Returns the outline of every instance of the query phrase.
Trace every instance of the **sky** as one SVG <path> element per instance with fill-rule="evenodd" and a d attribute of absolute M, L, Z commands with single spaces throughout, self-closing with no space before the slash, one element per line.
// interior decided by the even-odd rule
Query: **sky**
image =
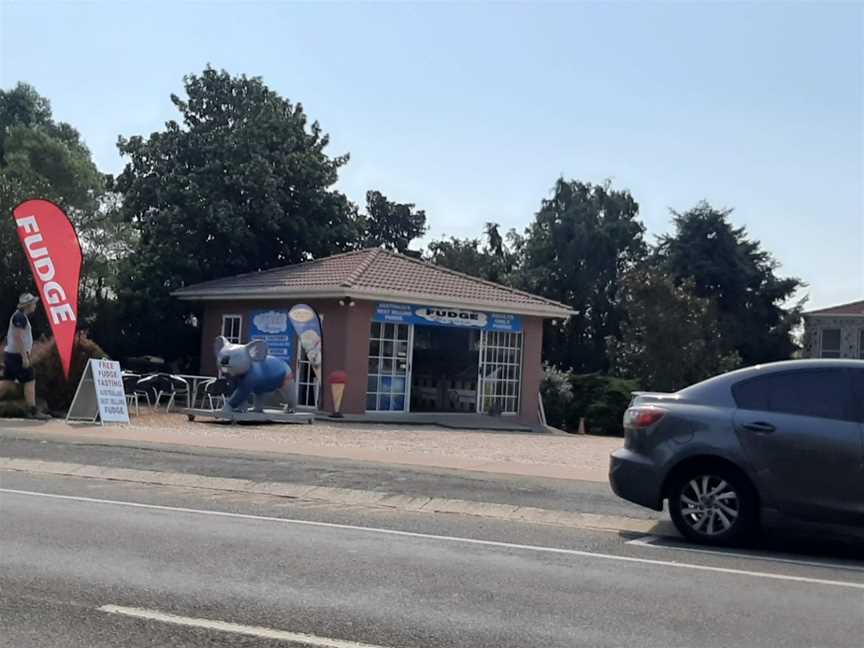
<path fill-rule="evenodd" d="M 703 199 L 718 207 L 735 208 L 731 218 L 778 258 L 781 273 L 807 282 L 808 309 L 864 298 L 864 3 L 795 2 L 685 2 L 427 3 L 149 2 L 49 2 L 0 0 L 0 83 L 5 89 L 25 80 L 51 101 L 55 117 L 78 128 L 102 172 L 118 173 L 125 164 L 116 149 L 117 136 L 148 135 L 178 115 L 169 94 L 182 94 L 182 75 L 201 72 L 206 65 L 261 78 L 272 88 L 303 107 L 331 136 L 330 154 L 351 153 L 337 186 L 361 206 L 369 188 L 425 209 L 430 227 L 428 238 L 479 236 L 487 220 L 524 230 L 559 176 L 597 183 L 607 180 L 635 196 L 650 239 L 671 229 L 670 209 L 684 211 Z"/>

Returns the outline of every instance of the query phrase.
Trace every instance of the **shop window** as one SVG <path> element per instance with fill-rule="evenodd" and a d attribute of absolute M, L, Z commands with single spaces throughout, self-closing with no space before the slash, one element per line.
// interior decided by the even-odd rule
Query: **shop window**
<path fill-rule="evenodd" d="M 479 399 L 482 413 L 518 414 L 521 383 L 522 346 L 523 334 L 518 333 L 490 331 L 482 333 L 480 341 L 480 364 Z"/>
<path fill-rule="evenodd" d="M 822 329 L 821 336 L 821 358 L 841 358 L 841 329 Z"/>
<path fill-rule="evenodd" d="M 222 316 L 222 324 L 221 335 L 227 339 L 231 343 L 237 344 L 241 343 L 242 317 L 241 315 L 226 314 Z"/>

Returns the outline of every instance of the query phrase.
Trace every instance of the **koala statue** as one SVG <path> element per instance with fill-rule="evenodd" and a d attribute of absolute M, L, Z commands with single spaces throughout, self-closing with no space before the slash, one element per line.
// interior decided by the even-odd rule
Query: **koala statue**
<path fill-rule="evenodd" d="M 292 371 L 284 361 L 268 354 L 269 350 L 266 342 L 259 340 L 243 345 L 230 343 L 225 337 L 220 336 L 215 339 L 214 345 L 219 371 L 230 377 L 235 386 L 235 390 L 225 404 L 224 412 L 244 412 L 250 395 L 254 398 L 253 412 L 263 412 L 264 396 L 278 390 L 285 402 L 285 411 L 293 411 L 296 405 Z"/>

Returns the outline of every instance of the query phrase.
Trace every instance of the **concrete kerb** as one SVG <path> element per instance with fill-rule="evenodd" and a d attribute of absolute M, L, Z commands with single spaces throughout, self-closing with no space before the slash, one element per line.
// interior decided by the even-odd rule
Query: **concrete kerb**
<path fill-rule="evenodd" d="M 120 468 L 26 459 L 0 457 L 0 470 L 7 470 L 45 474 L 91 478 L 220 491 L 251 493 L 345 505 L 376 507 L 412 512 L 462 514 L 504 520 L 594 530 L 618 532 L 623 531 L 647 534 L 658 534 L 658 521 L 574 512 L 457 499 L 408 496 L 381 491 L 327 487 L 285 482 L 259 482 L 242 479 L 213 477 L 191 474 Z"/>

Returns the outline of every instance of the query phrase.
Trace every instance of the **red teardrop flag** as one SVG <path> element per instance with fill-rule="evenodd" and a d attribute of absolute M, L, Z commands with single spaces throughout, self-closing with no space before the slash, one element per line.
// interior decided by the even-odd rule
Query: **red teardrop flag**
<path fill-rule="evenodd" d="M 77 321 L 78 292 L 82 255 L 79 242 L 73 226 L 65 214 L 58 206 L 47 200 L 36 199 L 23 202 L 13 210 L 18 236 L 30 266 L 55 339 L 65 377 L 68 379 Z"/>

